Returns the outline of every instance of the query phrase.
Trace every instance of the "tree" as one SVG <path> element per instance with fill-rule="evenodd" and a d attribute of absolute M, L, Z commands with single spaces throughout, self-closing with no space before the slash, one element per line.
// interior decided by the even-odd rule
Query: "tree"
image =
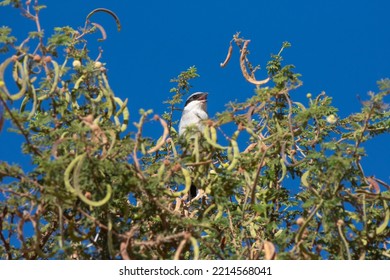
<path fill-rule="evenodd" d="M 207 120 L 204 132 L 191 139 L 178 138 L 172 113 L 191 88 L 190 80 L 197 77 L 195 66 L 181 73 L 172 82 L 176 83 L 164 116 L 152 115 L 152 110 L 140 110 L 140 116 L 134 127 L 129 125 L 128 101 L 115 96 L 103 63 L 89 57 L 87 35 L 99 31 L 105 40 L 105 27 L 90 21 L 95 13 L 104 12 L 113 16 L 120 30 L 119 18 L 107 9 L 96 9 L 87 16 L 85 26 L 79 31 L 68 26 L 55 28 L 53 35 L 46 40 L 39 23 L 39 13 L 45 7 L 16 0 L 0 2 L 20 9 L 23 15 L 37 23 L 37 28 L 18 46 L 8 27 L 0 28 L 0 51 L 8 57 L 0 64 L 0 101 L 5 119 L 12 123 L 12 131 L 20 134 L 25 139 L 20 151 L 29 156 L 33 164 L 30 171 L 24 170 L 17 164 L 0 161 L 1 200 L 0 207 L 0 256 L 4 259 L 309 259 L 390 259 L 390 251 L 385 245 L 389 243 L 390 195 L 387 183 L 364 172 L 361 160 L 365 155 L 363 143 L 390 130 L 389 109 L 382 99 L 390 93 L 390 79 L 378 81 L 379 93 L 370 93 L 370 99 L 362 103 L 362 110 L 343 119 L 337 116 L 337 109 L 331 105 L 332 99 L 324 93 L 315 97 L 307 94 L 308 104 L 294 102 L 290 93 L 302 84 L 292 65 L 282 65 L 282 51 L 291 46 L 286 41 L 277 55 L 273 55 L 267 65 L 268 78 L 259 81 L 255 77 L 256 67 L 250 63 L 248 55 L 249 41 L 237 34 L 233 36 L 226 59 L 220 66 L 226 67 L 235 44 L 240 53 L 240 66 L 244 78 L 255 86 L 254 96 L 242 103 L 231 102 L 226 110 Z M 164 132 L 157 140 L 142 136 L 144 124 L 150 119 Z M 190 201 L 187 192 L 194 181 L 201 193 Z M 234 126 L 235 132 L 229 136 L 223 129 Z M 11 84 L 15 84 L 16 92 L 11 91 Z"/>

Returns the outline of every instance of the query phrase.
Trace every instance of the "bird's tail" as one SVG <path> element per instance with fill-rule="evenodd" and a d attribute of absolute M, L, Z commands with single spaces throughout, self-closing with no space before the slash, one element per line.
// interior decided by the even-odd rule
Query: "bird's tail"
<path fill-rule="evenodd" d="M 197 190 L 196 186 L 192 183 L 190 189 L 190 199 L 191 199 L 195 198 L 197 194 Z"/>

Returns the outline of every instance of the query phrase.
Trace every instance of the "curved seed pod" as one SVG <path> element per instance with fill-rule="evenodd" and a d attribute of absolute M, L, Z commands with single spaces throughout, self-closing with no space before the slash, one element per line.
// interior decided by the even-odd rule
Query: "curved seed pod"
<path fill-rule="evenodd" d="M 283 133 L 283 129 L 282 128 L 276 118 L 275 121 L 275 125 L 278 133 L 281 134 Z"/>
<path fill-rule="evenodd" d="M 249 225 L 249 228 L 250 234 L 252 238 L 256 238 L 257 236 L 256 232 L 254 228 L 254 224 L 252 221 Z"/>
<path fill-rule="evenodd" d="M 11 57 L 7 59 L 0 65 L 0 82 L 2 82 L 1 90 L 6 94 L 8 98 L 14 101 L 19 99 L 23 96 L 25 95 L 27 88 L 28 82 L 28 78 L 25 77 L 26 73 L 24 72 L 22 64 L 17 60 L 15 62 L 15 71 L 19 71 L 22 77 L 20 79 L 16 73 L 16 80 L 14 76 L 14 78 L 16 82 L 21 81 L 21 88 L 18 92 L 14 94 L 10 94 L 5 84 L 4 77 L 4 73 L 9 64 L 13 61 L 14 61 L 14 57 Z"/>
<path fill-rule="evenodd" d="M 127 106 L 128 100 L 126 97 L 125 101 L 123 101 L 119 98 L 118 97 L 114 97 L 115 102 L 119 104 L 120 107 L 118 111 L 116 112 L 115 116 L 118 117 L 121 113 L 123 116 L 123 123 L 121 126 L 121 132 L 125 131 L 127 129 L 129 118 L 129 111 Z"/>
<path fill-rule="evenodd" d="M 112 99 L 112 94 L 110 90 L 107 90 L 106 92 L 107 94 L 105 95 L 106 99 L 106 106 L 108 110 L 107 115 L 108 118 L 111 118 L 113 115 L 115 111 L 115 100 Z"/>
<path fill-rule="evenodd" d="M 65 99 L 65 100 L 67 103 L 68 105 L 71 101 L 71 94 L 68 89 L 62 88 L 64 89 L 63 91 Z"/>
<path fill-rule="evenodd" d="M 91 101 L 95 103 L 96 103 L 100 102 L 102 98 L 104 95 L 104 90 L 101 86 L 97 97 L 93 98 L 90 98 Z"/>
<path fill-rule="evenodd" d="M 245 61 L 247 53 L 247 47 L 250 41 L 251 40 L 245 40 L 243 46 L 241 50 L 240 61 L 240 65 L 242 73 L 245 79 L 249 82 L 258 86 L 265 84 L 271 79 L 269 78 L 267 78 L 263 80 L 258 81 L 256 80 L 248 74 L 245 63 Z"/>
<path fill-rule="evenodd" d="M 12 77 L 16 83 L 20 86 L 22 86 L 23 82 L 23 74 L 24 68 L 20 61 L 12 58 L 12 60 L 10 60 L 14 62 L 14 63 L 12 71 Z M 27 70 L 27 65 L 26 68 Z"/>
<path fill-rule="evenodd" d="M 299 249 L 303 252 L 302 253 L 306 254 L 306 255 L 311 257 L 312 260 L 314 260 L 318 259 L 318 255 L 317 255 L 313 253 L 309 250 L 308 250 L 304 244 L 305 243 L 300 243 L 299 245 Z"/>
<path fill-rule="evenodd" d="M 129 121 L 130 115 L 128 107 L 126 106 L 123 111 L 123 122 L 121 128 L 121 132 L 123 132 L 127 129 Z"/>
<path fill-rule="evenodd" d="M 81 75 L 76 82 L 74 86 L 74 89 L 77 90 L 82 82 L 84 81 L 85 77 L 85 75 Z"/>
<path fill-rule="evenodd" d="M 382 233 L 388 226 L 390 219 L 390 210 L 388 205 L 387 204 L 386 200 L 383 200 L 383 204 L 384 208 L 383 209 L 385 212 L 385 218 L 383 222 L 376 230 L 376 234 L 378 235 Z"/>
<path fill-rule="evenodd" d="M 60 71 L 59 66 L 57 62 L 53 60 L 49 61 L 52 63 L 54 72 L 54 77 L 53 82 L 51 88 L 47 94 L 42 95 L 38 97 L 38 100 L 41 101 L 46 99 L 58 88 L 58 84 L 60 75 Z"/>
<path fill-rule="evenodd" d="M 210 129 L 206 124 L 205 128 L 204 126 L 203 135 L 206 140 L 209 144 L 215 148 L 220 149 L 228 149 L 228 147 L 224 147 L 215 142 L 211 137 L 210 139 Z M 216 139 L 216 136 L 213 137 Z"/>
<path fill-rule="evenodd" d="M 170 137 L 169 139 L 168 137 L 167 142 L 171 143 L 171 147 L 173 152 L 174 158 L 177 158 L 178 156 L 178 154 L 174 143 L 172 139 Z"/>
<path fill-rule="evenodd" d="M 338 220 L 337 222 L 337 226 L 338 232 L 342 241 L 343 244 L 345 248 L 344 248 L 347 255 L 348 260 L 351 260 L 351 256 L 350 254 L 348 242 L 345 236 L 342 228 L 344 224 L 344 221 L 342 220 Z"/>
<path fill-rule="evenodd" d="M 298 102 L 292 102 L 295 104 L 303 111 L 306 111 L 306 108 L 302 103 Z"/>
<path fill-rule="evenodd" d="M 244 177 L 246 184 L 249 189 L 247 190 L 251 190 L 250 189 L 253 184 L 253 180 L 252 180 L 250 175 L 245 169 L 244 171 Z"/>
<path fill-rule="evenodd" d="M 162 177 L 164 173 L 165 169 L 165 163 L 163 162 L 159 168 L 157 173 L 157 177 L 159 181 L 160 186 L 163 186 L 164 184 L 164 182 Z"/>
<path fill-rule="evenodd" d="M 187 243 L 187 239 L 185 237 L 180 243 L 176 250 L 174 257 L 174 260 L 179 260 L 180 258 L 181 253 L 184 248 L 185 244 Z"/>
<path fill-rule="evenodd" d="M 101 158 L 102 160 L 106 158 L 107 158 L 107 156 L 111 153 L 112 149 L 115 145 L 116 141 L 116 134 L 114 130 L 110 130 L 108 131 L 111 137 L 111 142 L 109 147 L 105 155 Z"/>
<path fill-rule="evenodd" d="M 60 137 L 60 138 L 55 141 L 52 147 L 51 151 L 51 155 L 56 159 L 58 159 L 57 153 L 57 149 L 60 144 L 65 140 L 67 139 L 65 138 L 68 134 L 70 132 L 64 132 Z"/>
<path fill-rule="evenodd" d="M 117 116 L 118 116 L 123 113 L 123 112 L 127 105 L 128 99 L 127 97 L 125 100 L 126 101 L 122 101 L 119 97 L 114 97 L 115 102 L 119 104 L 120 108 L 119 109 L 115 114 Z"/>
<path fill-rule="evenodd" d="M 195 155 L 195 163 L 199 163 L 200 161 L 200 157 L 199 140 L 199 136 L 197 133 L 194 138 L 194 149 L 192 155 Z"/>
<path fill-rule="evenodd" d="M 112 188 L 110 184 L 105 185 L 107 189 L 106 192 L 106 196 L 102 199 L 98 201 L 93 201 L 89 199 L 85 196 L 83 195 L 79 185 L 79 181 L 82 164 L 85 158 L 85 152 L 81 158 L 77 161 L 77 165 L 74 171 L 73 176 L 74 189 L 76 193 L 76 194 L 80 199 L 82 201 L 90 206 L 95 207 L 99 207 L 105 204 L 110 200 L 112 193 Z"/>
<path fill-rule="evenodd" d="M 90 17 L 94 14 L 98 12 L 104 12 L 110 15 L 115 19 L 118 31 L 122 30 L 121 29 L 121 26 L 119 18 L 115 13 L 108 9 L 102 8 L 99 8 L 95 9 L 88 14 L 86 18 L 86 21 L 88 21 Z"/>
<path fill-rule="evenodd" d="M 164 129 L 162 137 L 160 139 L 156 145 L 152 148 L 147 151 L 147 153 L 153 153 L 159 150 L 166 141 L 167 138 L 169 134 L 169 129 L 167 123 L 161 118 L 157 115 L 154 118 L 159 120 L 161 125 L 163 128 Z"/>
<path fill-rule="evenodd" d="M 230 59 L 232 54 L 233 48 L 232 44 L 230 42 L 230 44 L 227 55 L 224 61 L 225 62 L 220 63 L 220 67 L 222 67 L 222 68 L 226 66 Z"/>
<path fill-rule="evenodd" d="M 75 226 L 73 220 L 68 220 L 70 221 L 69 223 L 67 232 L 69 232 L 70 237 L 72 241 L 76 242 L 80 242 L 86 240 L 90 238 L 94 232 L 94 231 L 91 230 L 83 235 L 76 235 L 75 232 L 76 234 Z"/>
<path fill-rule="evenodd" d="M 312 211 L 311 213 L 300 227 L 296 236 L 295 237 L 295 242 L 298 243 L 301 241 L 303 233 L 310 221 L 322 206 L 324 202 L 324 201 L 322 198 L 320 201 Z"/>
<path fill-rule="evenodd" d="M 53 93 L 57 88 L 59 80 L 60 74 L 59 66 L 57 62 L 53 60 L 51 60 L 52 66 L 53 64 L 54 73 L 54 77 L 52 86 L 49 92 L 49 95 Z"/>
<path fill-rule="evenodd" d="M 236 195 L 234 195 L 235 200 L 236 200 L 239 205 L 242 203 L 242 198 Z M 240 207 L 239 207 L 236 209 L 237 213 L 242 213 L 242 211 Z"/>
<path fill-rule="evenodd" d="M 111 118 L 115 111 L 115 101 L 114 103 L 112 99 L 111 100 L 111 95 L 110 93 L 107 97 L 106 95 L 106 101 L 107 99 L 106 103 L 108 111 L 107 112 L 107 118 Z"/>
<path fill-rule="evenodd" d="M 199 246 L 197 241 L 194 237 L 190 237 L 190 240 L 193 247 L 194 255 L 194 260 L 198 260 L 199 258 Z"/>
<path fill-rule="evenodd" d="M 29 100 L 29 97 L 27 96 L 26 95 L 22 101 L 20 108 L 20 112 L 24 112 L 26 106 Z"/>
<path fill-rule="evenodd" d="M 264 247 L 264 255 L 265 253 L 264 259 L 267 260 L 271 260 L 275 259 L 276 253 L 275 247 L 272 242 L 268 241 L 264 241 L 263 245 Z"/>
<path fill-rule="evenodd" d="M 307 180 L 310 173 L 310 170 L 307 170 L 301 177 L 301 182 L 303 186 L 308 187 L 309 187 L 309 184 Z"/>
<path fill-rule="evenodd" d="M 103 89 L 104 87 L 103 93 L 106 99 L 106 106 L 108 110 L 107 115 L 108 118 L 111 118 L 114 113 L 116 109 L 116 100 L 114 99 L 115 97 L 109 85 L 106 75 L 103 72 L 101 76 L 104 84 Z"/>
<path fill-rule="evenodd" d="M 30 114 L 28 115 L 28 119 L 31 119 L 34 115 L 36 111 L 37 105 L 37 97 L 35 88 L 32 84 L 31 86 L 31 89 L 33 97 L 33 104 Z"/>
<path fill-rule="evenodd" d="M 251 128 L 247 127 L 245 127 L 246 131 L 253 137 L 256 139 L 259 139 L 259 137 Z"/>
<path fill-rule="evenodd" d="M 107 35 L 105 30 L 103 26 L 99 24 L 95 23 L 91 23 L 92 25 L 98 29 L 99 29 L 100 33 L 101 31 L 102 37 L 103 38 L 98 39 L 99 42 L 103 41 L 107 39 Z"/>
<path fill-rule="evenodd" d="M 236 130 L 233 134 L 232 138 L 233 140 L 237 140 L 238 137 L 240 133 L 240 132 L 239 128 L 238 130 Z"/>
<path fill-rule="evenodd" d="M 113 225 L 112 220 L 109 214 L 108 217 L 107 231 L 108 243 L 108 248 L 109 252 L 113 258 L 114 255 L 115 257 L 115 252 L 113 244 L 112 231 Z"/>
<path fill-rule="evenodd" d="M 215 144 L 217 141 L 217 132 L 215 127 L 214 126 L 210 126 L 211 139 Z"/>
<path fill-rule="evenodd" d="M 223 213 L 223 206 L 221 205 L 217 205 L 218 212 L 214 219 L 214 221 L 216 221 L 222 217 Z"/>
<path fill-rule="evenodd" d="M 237 141 L 232 139 L 231 142 L 233 149 L 233 158 L 230 164 L 227 168 L 228 172 L 229 171 L 233 170 L 237 163 L 240 156 L 239 149 Z"/>
<path fill-rule="evenodd" d="M 191 185 L 191 179 L 190 174 L 188 170 L 182 167 L 181 166 L 181 170 L 185 179 L 185 189 L 184 189 L 181 191 L 175 192 L 173 193 L 167 190 L 166 193 L 174 197 L 177 197 L 189 192 Z"/>
<path fill-rule="evenodd" d="M 207 194 L 211 194 L 212 189 L 212 185 L 217 181 L 217 178 L 213 179 L 212 179 L 208 185 L 204 188 L 204 192 L 207 196 Z M 215 177 L 217 177 L 216 175 Z"/>
<path fill-rule="evenodd" d="M 105 90 L 106 89 L 110 89 L 110 88 L 107 77 L 104 72 L 102 72 L 101 77 L 103 81 L 104 85 Z"/>
<path fill-rule="evenodd" d="M 116 127 L 120 127 L 121 125 L 119 118 L 120 117 L 114 116 L 114 120 L 115 124 Z"/>
<path fill-rule="evenodd" d="M 102 206 L 107 203 L 110 199 L 112 194 L 112 188 L 110 184 L 107 184 L 106 187 L 107 188 L 106 192 L 106 196 L 102 199 L 98 201 L 94 201 L 87 198 L 81 192 L 77 192 L 77 195 L 80 199 L 82 201 L 90 206 L 94 207 L 98 207 Z"/>
<path fill-rule="evenodd" d="M 233 159 L 233 149 L 230 145 L 227 150 L 227 157 L 229 161 L 232 161 Z"/>
<path fill-rule="evenodd" d="M 280 160 L 280 163 L 282 167 L 282 174 L 279 180 L 278 179 L 278 183 L 281 183 L 285 177 L 287 173 L 287 167 L 282 157 Z"/>
<path fill-rule="evenodd" d="M 84 152 L 83 154 L 76 156 L 68 166 L 65 171 L 64 176 L 64 181 L 66 189 L 70 192 L 74 194 L 76 193 L 75 189 L 73 187 L 70 182 L 70 174 L 71 172 L 74 168 L 77 163 L 87 155 Z"/>
<path fill-rule="evenodd" d="M 202 216 L 205 217 L 210 211 L 216 207 L 216 206 L 214 203 L 212 204 L 208 207 L 207 208 L 204 212 Z"/>

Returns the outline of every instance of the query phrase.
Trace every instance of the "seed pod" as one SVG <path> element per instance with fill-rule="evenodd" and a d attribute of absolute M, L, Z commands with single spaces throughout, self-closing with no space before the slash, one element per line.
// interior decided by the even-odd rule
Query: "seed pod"
<path fill-rule="evenodd" d="M 222 67 L 222 68 L 226 66 L 229 61 L 230 60 L 233 49 L 233 46 L 230 44 L 228 51 L 228 53 L 224 61 L 225 62 L 220 63 L 220 67 Z"/>

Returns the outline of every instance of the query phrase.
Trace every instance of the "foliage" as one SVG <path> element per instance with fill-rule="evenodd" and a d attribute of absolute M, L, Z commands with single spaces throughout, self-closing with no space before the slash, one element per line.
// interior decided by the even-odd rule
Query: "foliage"
<path fill-rule="evenodd" d="M 291 92 L 302 84 L 292 65 L 282 66 L 282 51 L 290 46 L 286 41 L 277 55 L 273 55 L 267 65 L 268 78 L 260 81 L 255 78 L 256 68 L 249 61 L 248 41 L 236 34 L 231 41 L 227 58 L 220 66 L 226 67 L 236 44 L 240 52 L 240 65 L 244 78 L 256 87 L 254 95 L 243 103 L 230 103 L 225 111 L 208 120 L 203 133 L 191 139 L 180 139 L 176 133 L 173 113 L 191 88 L 190 80 L 198 76 L 195 66 L 190 68 L 171 81 L 177 84 L 171 91 L 173 95 L 163 116 L 153 116 L 151 110 L 140 110 L 139 120 L 134 122 L 135 127 L 129 126 L 128 101 L 114 95 L 103 63 L 88 56 L 86 35 L 99 31 L 105 40 L 104 27 L 89 20 L 95 12 L 106 12 L 113 16 L 120 27 L 118 18 L 110 11 L 98 8 L 87 17 L 85 26 L 79 31 L 68 26 L 56 28 L 48 39 L 39 26 L 18 46 L 9 27 L 0 28 L 0 49 L 9 56 L 0 64 L 0 103 L 5 118 L 25 141 L 20 150 L 31 158 L 31 170 L 24 170 L 17 164 L 0 161 L 0 243 L 0 257 L 6 259 L 316 259 L 390 259 L 390 250 L 386 247 L 389 242 L 389 185 L 377 178 L 365 174 L 361 161 L 365 154 L 362 144 L 378 135 L 390 132 L 389 109 L 382 99 L 390 93 L 390 79 L 379 81 L 379 93 L 371 93 L 368 101 L 362 102 L 362 110 L 343 119 L 337 116 L 337 109 L 331 105 L 331 98 L 323 92 L 314 98 L 309 93 L 307 105 L 293 101 Z M 4 0 L 0 5 L 12 5 L 21 10 L 23 15 L 39 24 L 40 5 Z M 159 139 L 146 138 L 141 134 L 145 123 L 152 121 L 164 131 Z M 199 195 L 190 201 L 187 194 L 192 181 L 199 189 Z M 227 136 L 226 127 L 235 127 L 234 133 Z M 8 136 L 4 130 L 0 138 Z"/>

